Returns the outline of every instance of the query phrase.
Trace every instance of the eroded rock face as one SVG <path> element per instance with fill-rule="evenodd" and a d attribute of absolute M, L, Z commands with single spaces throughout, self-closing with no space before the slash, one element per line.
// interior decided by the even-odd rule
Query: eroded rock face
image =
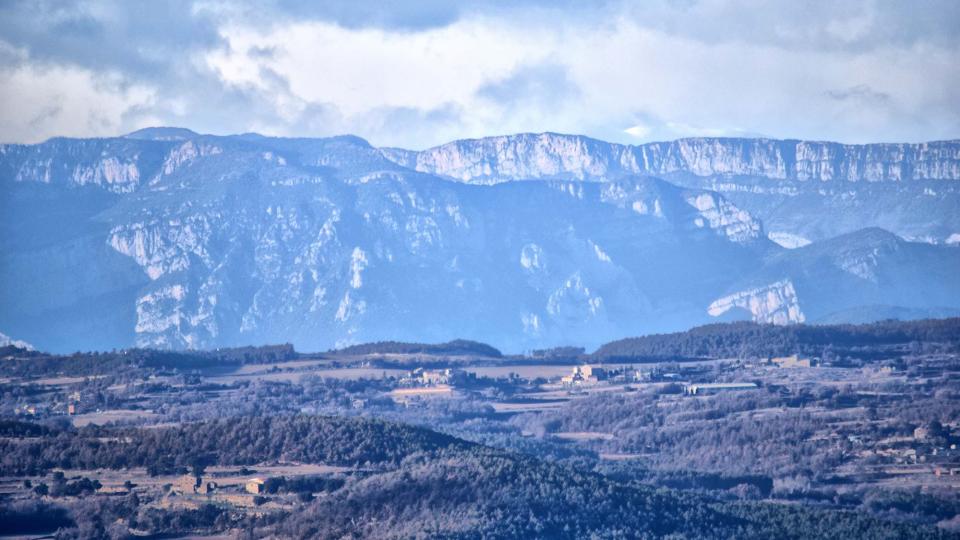
<path fill-rule="evenodd" d="M 140 172 L 135 161 L 122 161 L 116 157 L 107 157 L 92 165 L 88 166 L 77 165 L 73 171 L 72 180 L 77 185 L 95 184 L 107 186 L 111 191 L 122 192 L 131 192 L 136 188 L 140 180 Z"/>
<path fill-rule="evenodd" d="M 796 249 L 811 244 L 811 241 L 799 235 L 788 233 L 787 232 L 771 231 L 767 235 L 770 240 L 787 249 Z"/>
<path fill-rule="evenodd" d="M 210 144 L 196 143 L 192 140 L 188 140 L 182 144 L 172 149 L 166 157 L 162 166 L 162 174 L 167 175 L 171 175 L 183 166 L 190 163 L 200 157 L 215 155 L 222 153 L 222 149 L 215 145 Z M 265 159 L 269 160 L 273 156 L 270 154 L 265 154 Z"/>
<path fill-rule="evenodd" d="M 218 217 L 216 214 L 200 214 L 190 216 L 184 221 L 179 219 L 153 220 L 146 222 L 138 222 L 115 227 L 111 230 L 108 242 L 118 252 L 134 259 L 152 280 L 158 279 L 166 274 L 189 269 L 192 256 L 210 264 L 209 255 L 206 251 L 206 246 Z"/>
<path fill-rule="evenodd" d="M 589 179 L 603 177 L 622 172 L 637 172 L 638 167 L 627 147 L 602 142 L 585 137 L 545 133 L 495 137 L 473 140 L 458 141 L 406 156 L 406 162 L 418 170 L 471 182 L 490 183 L 522 179 L 559 178 Z"/>
<path fill-rule="evenodd" d="M 711 303 L 707 310 L 711 316 L 717 317 L 735 308 L 740 308 L 748 311 L 755 322 L 783 325 L 804 322 L 806 319 L 800 308 L 799 301 L 794 285 L 790 280 L 783 280 L 772 284 L 735 293 L 718 299 Z"/>
<path fill-rule="evenodd" d="M 88 300 L 76 291 L 95 291 L 95 301 L 130 312 L 115 319 L 124 325 L 107 346 L 204 347 L 291 341 L 303 350 L 320 350 L 353 342 L 383 339 L 440 340 L 463 337 L 492 342 L 510 351 L 573 343 L 590 346 L 626 335 L 681 329 L 742 309 L 745 317 L 779 324 L 794 323 L 857 306 L 858 297 L 916 308 L 926 307 L 910 286 L 949 305 L 960 304 L 946 278 L 957 264 L 956 247 L 932 246 L 918 258 L 913 245 L 886 234 L 865 234 L 816 249 L 824 242 L 780 227 L 768 239 L 760 219 L 734 196 L 750 193 L 790 200 L 811 196 L 796 185 L 808 181 L 852 205 L 862 206 L 860 184 L 840 181 L 882 179 L 908 185 L 918 175 L 954 175 L 952 143 L 866 147 L 764 140 L 695 139 L 635 147 L 555 134 L 525 135 L 456 142 L 423 152 L 375 148 L 358 138 L 304 139 L 200 136 L 184 130 L 153 130 L 126 139 L 54 140 L 41 144 L 0 146 L 0 181 L 10 205 L 37 205 L 65 223 L 39 223 L 28 235 L 14 220 L 1 221 L 8 248 L 0 277 L 11 283 L 0 307 L 0 328 L 42 346 L 44 322 L 51 317 L 103 317 L 76 304 Z M 61 294 L 14 295 L 30 272 L 10 269 L 50 264 L 63 272 L 47 278 Z M 646 176 L 650 172 L 716 175 L 710 182 L 724 192 Z M 924 187 L 923 197 L 950 206 L 949 187 Z M 20 327 L 24 305 L 37 306 L 37 325 Z M 799 296 L 799 292 L 832 288 L 852 291 L 838 301 L 833 294 Z M 739 174 L 766 174 L 761 183 L 743 184 Z M 126 267 L 122 283 L 112 283 L 118 259 Z M 958 228 L 943 227 L 943 240 L 954 242 Z M 931 267 L 934 285 L 915 277 Z M 890 172 L 909 161 L 911 174 Z"/>
<path fill-rule="evenodd" d="M 0 145 L 0 176 L 18 182 L 33 182 L 65 186 L 97 186 L 114 193 L 131 193 L 139 189 L 145 181 L 158 171 L 161 157 L 169 148 L 172 143 L 118 139 L 62 139 L 58 138 L 36 145 Z"/>
<path fill-rule="evenodd" d="M 576 272 L 565 280 L 558 288 L 551 293 L 547 300 L 546 311 L 550 316 L 572 319 L 588 319 L 600 315 L 603 307 L 603 297 L 590 290 L 589 285 L 585 283 L 580 272 Z"/>
<path fill-rule="evenodd" d="M 544 133 L 493 137 L 452 142 L 420 152 L 388 151 L 385 155 L 417 170 L 469 182 L 484 183 L 547 178 L 571 178 L 583 180 L 607 180 L 631 174 L 658 175 L 683 172 L 699 176 L 757 176 L 773 179 L 809 181 L 865 181 L 960 180 L 960 141 L 949 141 L 914 144 L 882 144 L 848 145 L 826 142 L 725 138 L 694 138 L 635 146 L 608 143 L 581 136 Z"/>
<path fill-rule="evenodd" d="M 707 192 L 686 197 L 687 202 L 699 212 L 700 216 L 694 220 L 698 227 L 708 227 L 715 230 L 736 242 L 749 242 L 762 236 L 762 225 L 748 213 L 738 208 L 717 194 Z"/>
<path fill-rule="evenodd" d="M 960 166 L 960 140 L 911 144 L 882 144 L 850 145 L 828 142 L 737 138 L 694 138 L 632 146 L 608 143 L 581 136 L 542 133 L 457 141 L 419 152 L 384 150 L 382 155 L 408 167 L 466 183 L 489 184 L 521 180 L 561 179 L 582 182 L 612 182 L 632 176 L 654 176 L 669 179 L 687 187 L 724 193 L 728 201 L 766 223 L 785 242 L 793 241 L 784 234 L 814 242 L 870 226 L 885 228 L 906 238 L 937 244 L 946 243 L 960 227 L 960 214 L 954 211 L 960 204 Z M 656 214 L 655 200 L 635 200 L 634 208 L 640 214 Z M 577 187 L 565 183 L 564 187 L 574 196 Z"/>

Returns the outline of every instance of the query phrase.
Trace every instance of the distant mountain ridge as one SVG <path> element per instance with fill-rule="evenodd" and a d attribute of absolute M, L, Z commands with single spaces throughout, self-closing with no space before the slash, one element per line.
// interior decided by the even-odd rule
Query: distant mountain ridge
<path fill-rule="evenodd" d="M 610 143 L 575 134 L 531 133 L 455 141 L 422 151 L 374 147 L 360 137 L 344 136 L 317 139 L 267 137 L 254 133 L 226 136 L 201 135 L 184 128 L 146 128 L 117 139 L 55 139 L 36 145 L 0 145 L 0 176 L 17 180 L 103 186 L 113 192 L 131 192 L 150 184 L 184 163 L 225 146 L 263 146 L 286 165 L 313 168 L 313 173 L 330 173 L 359 182 L 374 175 L 418 172 L 473 184 L 490 184 L 520 180 L 571 180 L 605 182 L 633 176 L 657 176 L 683 186 L 723 193 L 731 202 L 764 222 L 770 238 L 790 248 L 871 226 L 884 228 L 913 241 L 960 244 L 960 182 L 960 140 L 909 143 L 847 144 L 811 141 L 735 138 L 694 138 L 639 145 Z"/>
<path fill-rule="evenodd" d="M 960 216 L 954 211 L 960 204 L 960 140 L 914 143 L 844 144 L 832 142 L 739 138 L 693 138 L 637 145 L 609 143 L 583 136 L 550 133 L 513 135 L 455 141 L 419 152 L 382 148 L 383 155 L 408 168 L 465 182 L 487 184 L 519 180 L 563 179 L 589 181 L 607 181 L 627 176 L 658 176 L 685 186 L 722 192 L 734 203 L 765 222 L 771 238 L 790 248 L 869 226 L 881 227 L 913 240 L 940 243 L 960 243 Z"/>
<path fill-rule="evenodd" d="M 679 329 L 716 320 L 748 319 L 785 324 L 849 315 L 865 321 L 865 305 L 917 316 L 960 308 L 960 249 L 949 244 L 960 242 L 960 142 L 860 146 L 745 139 L 695 139 L 632 147 L 576 136 L 526 134 L 457 142 L 421 152 L 377 148 L 354 135 L 318 139 L 203 135 L 181 128 L 148 128 L 120 138 L 51 140 L 38 145 L 0 145 L 0 323 L 1 328 L 42 348 L 58 351 L 134 345 L 167 348 L 197 348 L 291 341 L 301 350 L 324 350 L 364 341 L 441 342 L 460 337 L 503 345 L 507 351 L 567 344 L 594 345 L 626 335 Z M 826 157 L 799 161 L 796 152 Z"/>
<path fill-rule="evenodd" d="M 960 140 L 919 143 L 844 144 L 831 142 L 745 138 L 689 138 L 638 145 L 626 145 L 606 142 L 583 136 L 552 133 L 522 134 L 455 141 L 419 152 L 385 148 L 384 155 L 407 167 L 464 181 L 488 182 L 543 178 L 608 179 L 626 175 L 667 175 L 675 173 L 687 173 L 699 176 L 727 175 L 732 176 L 761 176 L 773 179 L 808 181 L 846 180 L 854 182 L 865 181 L 960 180 Z"/>

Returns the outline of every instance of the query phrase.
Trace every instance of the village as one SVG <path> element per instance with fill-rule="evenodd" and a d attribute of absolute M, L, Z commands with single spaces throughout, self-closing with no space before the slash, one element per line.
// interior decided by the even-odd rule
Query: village
<path fill-rule="evenodd" d="M 279 414 L 360 416 L 421 425 L 462 437 L 496 441 L 505 447 L 538 448 L 554 454 L 593 456 L 598 467 L 638 467 L 654 471 L 682 468 L 710 471 L 717 446 L 703 437 L 710 433 L 750 433 L 743 426 L 771 426 L 789 422 L 802 439 L 765 441 L 762 455 L 743 460 L 736 473 L 771 478 L 762 491 L 769 496 L 793 498 L 828 492 L 837 497 L 859 497 L 873 489 L 905 489 L 921 485 L 934 492 L 960 490 L 960 425 L 939 403 L 960 384 L 960 357 L 935 353 L 867 362 L 804 355 L 635 362 L 597 361 L 581 356 L 557 360 L 539 356 L 491 357 L 372 353 L 306 356 L 287 361 L 247 362 L 234 368 L 127 367 L 110 373 L 45 373 L 3 382 L 0 416 L 20 421 L 81 429 L 102 426 L 169 426 L 182 422 L 249 414 L 265 408 Z M 40 478 L 7 477 L 0 479 L 0 497 L 22 497 L 29 493 L 48 493 L 47 497 L 76 497 L 90 491 L 121 496 L 136 494 L 158 508 L 198 508 L 211 503 L 255 514 L 288 509 L 350 478 L 366 475 L 362 468 L 278 461 L 240 467 L 194 466 L 160 470 L 59 470 Z M 751 454 L 761 448 L 731 437 L 729 446 Z M 814 475 L 803 472 L 812 467 L 829 467 Z M 802 476 L 802 492 L 791 486 Z M 803 452 L 790 463 L 784 456 Z"/>

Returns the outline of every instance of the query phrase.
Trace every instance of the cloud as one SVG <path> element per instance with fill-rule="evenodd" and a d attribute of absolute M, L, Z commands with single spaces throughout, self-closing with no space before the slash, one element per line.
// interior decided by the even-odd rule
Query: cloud
<path fill-rule="evenodd" d="M 503 79 L 484 83 L 475 91 L 478 97 L 488 99 L 504 107 L 513 108 L 520 106 L 530 106 L 552 108 L 566 100 L 576 98 L 579 93 L 579 88 L 569 77 L 566 67 L 553 62 L 522 66 Z"/>
<path fill-rule="evenodd" d="M 634 138 L 644 139 L 650 135 L 653 131 L 651 127 L 642 124 L 638 124 L 628 128 L 623 131 Z"/>
<path fill-rule="evenodd" d="M 333 23 L 348 29 L 379 28 L 387 28 L 408 31 L 413 31 L 446 26 L 458 20 L 467 4 L 439 0 L 422 0 L 410 2 L 394 2 L 386 0 L 371 0 L 359 2 L 355 0 L 328 0 L 316 3 L 293 0 L 274 0 L 254 3 L 255 11 L 277 13 L 287 22 L 291 20 L 311 20 Z"/>
<path fill-rule="evenodd" d="M 861 52 L 889 47 L 910 47 L 921 43 L 954 48 L 960 41 L 960 4 L 951 0 L 920 0 L 916 2 L 878 2 L 874 0 L 853 0 L 842 2 L 830 0 L 816 0 L 763 4 L 750 0 L 651 0 L 646 2 L 625 4 L 624 12 L 639 26 L 707 44 L 742 43 L 783 48 L 792 50 Z"/>
<path fill-rule="evenodd" d="M 739 136 L 743 135 L 742 130 L 730 127 L 709 127 L 692 125 L 681 122 L 666 122 L 665 126 L 672 132 L 681 137 L 711 137 L 734 136 Z"/>
<path fill-rule="evenodd" d="M 906 5 L 870 1 L 757 4 L 750 1 L 550 2 L 516 3 L 496 0 L 468 2 L 329 2 L 309 4 L 282 0 L 252 0 L 242 3 L 209 0 L 138 3 L 120 1 L 88 2 L 0 2 L 0 138 L 31 142 L 55 135 L 108 135 L 158 123 L 188 126 L 198 131 L 224 133 L 257 130 L 272 134 L 316 136 L 353 132 L 376 143 L 421 148 L 456 138 L 523 131 L 564 131 L 629 142 L 697 135 L 763 135 L 863 142 L 873 140 L 923 140 L 958 137 L 960 119 L 960 3 L 930 1 Z"/>
<path fill-rule="evenodd" d="M 0 39 L 11 46 L 27 50 L 30 63 L 67 64 L 98 71 L 114 71 L 139 80 L 163 81 L 179 77 L 189 65 L 182 61 L 194 51 L 210 49 L 221 45 L 217 23 L 206 11 L 196 9 L 190 0 L 172 0 L 161 2 L 128 2 L 121 0 L 58 2 L 11 1 L 0 3 Z"/>
<path fill-rule="evenodd" d="M 853 100 L 871 103 L 882 103 L 890 101 L 890 95 L 884 92 L 879 92 L 872 89 L 869 85 L 864 84 L 860 84 L 841 90 L 830 90 L 826 91 L 826 95 L 835 100 L 842 101 Z"/>
<path fill-rule="evenodd" d="M 119 76 L 100 74 L 77 68 L 39 68 L 24 66 L 0 68 L 0 103 L 4 103 L 0 128 L 0 141 L 39 140 L 51 135 L 50 126 L 56 126 L 56 135 L 81 137 L 98 136 L 112 136 L 125 129 L 127 125 L 138 125 L 137 118 L 125 118 L 126 112 L 138 107 L 147 111 L 156 98 L 148 87 L 119 84 Z"/>
<path fill-rule="evenodd" d="M 572 17 L 597 17 L 620 3 L 613 0 L 594 0 L 588 3 L 577 0 L 527 0 L 523 2 L 512 0 L 465 0 L 457 2 L 446 0 L 411 0 L 400 2 L 388 0 L 326 0 L 322 2 L 304 2 L 297 0 L 254 0 L 246 2 L 203 1 L 204 8 L 236 22 L 260 28 L 281 27 L 300 22 L 320 22 L 332 24 L 351 30 L 376 29 L 409 33 L 445 27 L 476 16 L 490 16 L 509 20 L 519 18 L 536 21 L 541 13 L 549 13 L 554 17 L 559 13 Z"/>

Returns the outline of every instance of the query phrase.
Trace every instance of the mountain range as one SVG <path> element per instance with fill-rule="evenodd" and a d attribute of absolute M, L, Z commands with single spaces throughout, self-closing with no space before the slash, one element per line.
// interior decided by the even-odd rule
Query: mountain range
<path fill-rule="evenodd" d="M 0 144 L 0 331 L 52 352 L 116 347 L 205 348 L 254 343 L 292 342 L 301 350 L 319 350 L 372 340 L 443 341 L 459 337 L 491 342 L 510 352 L 570 343 L 591 346 L 623 336 L 676 330 L 711 321 L 745 319 L 779 324 L 853 321 L 957 315 L 960 308 L 960 141 L 862 145 L 767 139 L 701 138 L 632 146 L 549 132 L 457 141 L 422 151 L 374 147 L 359 137 L 281 138 L 250 134 L 227 136 L 201 135 L 182 128 L 147 128 L 118 138 L 54 139 L 36 145 Z"/>

